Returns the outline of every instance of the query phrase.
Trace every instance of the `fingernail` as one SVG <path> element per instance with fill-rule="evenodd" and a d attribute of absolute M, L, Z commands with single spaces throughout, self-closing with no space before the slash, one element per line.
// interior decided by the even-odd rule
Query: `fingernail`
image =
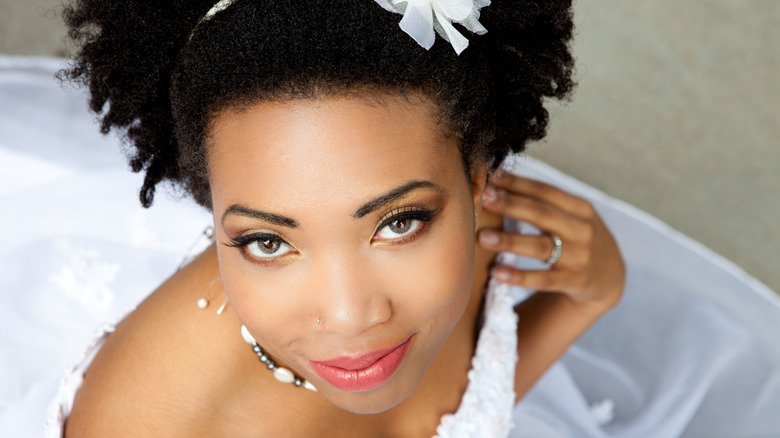
<path fill-rule="evenodd" d="M 490 230 L 482 230 L 479 235 L 479 239 L 480 243 L 486 246 L 497 246 L 500 242 L 500 238 L 499 234 L 494 231 Z"/>
<path fill-rule="evenodd" d="M 497 268 L 492 271 L 492 277 L 499 281 L 508 281 L 510 278 L 510 273 L 504 269 Z"/>
<path fill-rule="evenodd" d="M 487 186 L 483 193 L 482 200 L 482 202 L 488 204 L 496 202 L 498 196 L 496 191 L 493 187 Z"/>

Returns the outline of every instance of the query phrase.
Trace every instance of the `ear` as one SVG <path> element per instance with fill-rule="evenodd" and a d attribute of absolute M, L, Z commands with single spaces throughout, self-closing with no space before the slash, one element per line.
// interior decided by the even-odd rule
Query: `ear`
<path fill-rule="evenodd" d="M 482 206 L 482 196 L 487 183 L 488 173 L 486 163 L 475 164 L 471 174 L 471 184 L 474 212 L 478 214 L 481 212 Z"/>

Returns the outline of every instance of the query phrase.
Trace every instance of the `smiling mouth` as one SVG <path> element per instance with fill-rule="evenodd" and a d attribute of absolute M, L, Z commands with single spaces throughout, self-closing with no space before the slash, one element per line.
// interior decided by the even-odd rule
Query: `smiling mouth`
<path fill-rule="evenodd" d="M 403 343 L 394 347 L 378 350 L 356 358 L 346 357 L 341 357 L 324 361 L 309 361 L 315 372 L 326 381 L 340 390 L 351 392 L 367 391 L 378 387 L 385 383 L 395 372 L 405 357 L 411 341 L 411 337 Z"/>

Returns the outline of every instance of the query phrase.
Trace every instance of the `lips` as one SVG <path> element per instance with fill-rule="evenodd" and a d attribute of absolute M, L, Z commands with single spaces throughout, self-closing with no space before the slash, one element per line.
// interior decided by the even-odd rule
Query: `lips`
<path fill-rule="evenodd" d="M 367 391 L 380 386 L 390 378 L 400 365 L 406 354 L 412 338 L 397 346 L 378 350 L 356 358 L 344 356 L 324 361 L 310 361 L 311 366 L 317 374 L 330 384 L 339 389 L 350 392 Z"/>

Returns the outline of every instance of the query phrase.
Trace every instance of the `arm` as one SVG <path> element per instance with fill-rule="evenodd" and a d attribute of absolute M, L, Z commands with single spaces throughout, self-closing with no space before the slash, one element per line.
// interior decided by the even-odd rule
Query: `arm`
<path fill-rule="evenodd" d="M 536 382 L 566 351 L 586 329 L 609 309 L 605 307 L 584 305 L 573 301 L 563 294 L 549 293 L 537 293 L 515 307 L 518 317 L 518 360 L 515 375 L 515 383 L 516 403 L 533 387 Z"/>
<path fill-rule="evenodd" d="M 606 312 L 618 303 L 622 294 L 625 277 L 625 268 L 617 246 L 611 234 L 593 208 L 588 202 L 546 184 L 505 174 L 493 178 L 483 197 L 483 206 L 488 211 L 533 224 L 543 231 L 542 235 L 517 235 L 489 229 L 480 232 L 480 244 L 491 251 L 505 251 L 542 260 L 548 259 L 553 250 L 553 234 L 559 236 L 563 244 L 563 251 L 559 260 L 550 266 L 549 270 L 523 271 L 503 266 L 494 267 L 492 275 L 500 281 L 540 291 L 515 307 L 518 317 L 518 360 L 515 379 L 515 389 L 518 401 L 580 335 Z"/>

